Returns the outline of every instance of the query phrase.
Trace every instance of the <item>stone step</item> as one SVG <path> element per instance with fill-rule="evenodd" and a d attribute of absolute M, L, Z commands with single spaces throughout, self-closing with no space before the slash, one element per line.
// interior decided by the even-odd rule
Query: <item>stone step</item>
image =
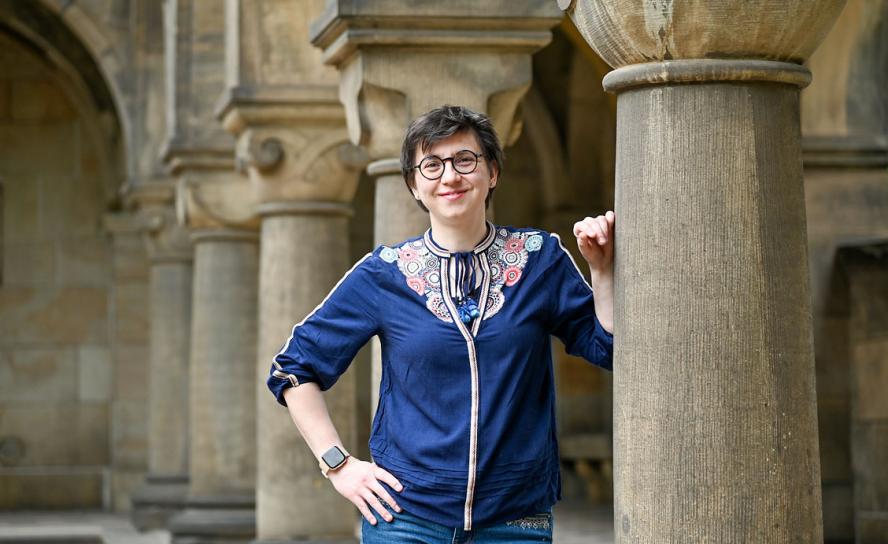
<path fill-rule="evenodd" d="M 83 525 L 37 525 L 33 526 L 12 527 L 8 526 L 0 526 L 0 544 L 105 544 L 101 526 Z"/>

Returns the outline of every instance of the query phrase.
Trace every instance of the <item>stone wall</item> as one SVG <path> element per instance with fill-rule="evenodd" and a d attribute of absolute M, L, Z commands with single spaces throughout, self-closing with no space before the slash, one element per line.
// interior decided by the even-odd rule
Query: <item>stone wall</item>
<path fill-rule="evenodd" d="M 0 508 L 101 506 L 107 504 L 110 486 L 108 467 L 112 462 L 112 418 L 117 417 L 112 349 L 117 319 L 112 273 L 112 248 L 102 228 L 111 158 L 101 125 L 89 99 L 61 71 L 54 68 L 8 34 L 0 34 L 0 178 L 2 182 L 2 281 L 0 291 Z"/>

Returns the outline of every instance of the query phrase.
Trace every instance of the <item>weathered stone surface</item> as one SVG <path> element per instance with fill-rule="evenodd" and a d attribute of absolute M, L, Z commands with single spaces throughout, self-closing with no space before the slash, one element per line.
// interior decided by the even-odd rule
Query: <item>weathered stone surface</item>
<path fill-rule="evenodd" d="M 42 404 L 3 403 L 0 409 L 0 437 L 16 437 L 21 441 L 24 454 L 15 466 L 39 466 L 43 465 L 70 466 L 86 465 L 99 466 L 109 464 L 108 407 L 105 403 L 73 403 L 69 402 L 53 403 L 47 402 Z"/>
<path fill-rule="evenodd" d="M 58 86 L 49 81 L 35 81 L 19 80 L 13 82 L 11 86 L 11 108 L 13 121 L 46 122 L 65 120 L 70 120 L 76 117 L 76 112 L 68 98 Z"/>
<path fill-rule="evenodd" d="M 115 315 L 114 325 L 115 337 L 118 342 L 125 343 L 143 344 L 148 342 L 149 327 L 148 316 L 145 311 L 148 303 L 148 288 L 145 284 L 128 283 L 117 285 L 114 291 Z"/>
<path fill-rule="evenodd" d="M 811 4 L 771 2 L 775 14 L 735 4 L 655 8 L 632 1 L 608 3 L 581 0 L 567 3 L 582 35 L 610 65 L 623 67 L 605 76 L 605 88 L 618 93 L 616 206 L 622 235 L 616 247 L 615 353 L 615 517 L 618 541 L 713 540 L 820 542 L 823 538 L 811 319 L 808 287 L 804 203 L 800 157 L 798 88 L 810 80 L 799 66 L 753 59 L 802 59 L 814 49 L 842 5 L 834 2 L 819 11 Z M 765 28 L 779 19 L 784 39 L 766 43 L 744 28 Z M 706 60 L 726 54 L 738 60 Z M 793 504 L 792 511 L 771 506 L 776 504 Z"/>
<path fill-rule="evenodd" d="M 63 343 L 72 344 L 85 343 L 102 344 L 107 342 L 107 322 L 108 308 L 107 293 L 104 289 L 92 288 L 64 288 L 48 290 L 42 289 L 8 287 L 0 291 L 0 314 L 10 317 L 0 324 L 0 336 L 9 341 L 28 343 Z"/>
<path fill-rule="evenodd" d="M 146 401 L 148 392 L 149 352 L 147 345 L 139 344 L 117 344 L 113 351 L 113 394 L 116 399 L 135 401 Z"/>
<path fill-rule="evenodd" d="M 46 399 L 53 402 L 72 401 L 77 400 L 77 361 L 73 350 L 59 346 L 58 348 L 31 349 L 9 349 L 0 360 L 0 402 L 34 402 L 38 399 Z"/>
<path fill-rule="evenodd" d="M 885 544 L 888 540 L 888 520 L 882 512 L 873 513 L 865 512 L 858 517 L 856 524 L 856 544 Z"/>
<path fill-rule="evenodd" d="M 824 480 L 822 487 L 824 526 L 824 541 L 828 543 L 833 542 L 851 542 L 854 534 L 854 506 L 853 485 L 850 480 L 846 483 L 830 483 Z M 823 466 L 827 467 L 827 460 L 823 459 Z"/>
<path fill-rule="evenodd" d="M 111 495 L 111 508 L 116 512 L 129 512 L 131 509 L 131 497 L 144 479 L 145 475 L 144 469 L 115 468 L 111 473 L 111 483 L 110 487 Z"/>
<path fill-rule="evenodd" d="M 10 84 L 0 78 L 0 121 L 8 122 L 10 115 Z"/>
<path fill-rule="evenodd" d="M 56 255 L 54 244 L 50 242 L 25 242 L 21 243 L 7 243 L 2 245 L 3 257 L 3 285 L 32 286 L 52 284 L 55 277 Z"/>
<path fill-rule="evenodd" d="M 199 234 L 195 244 L 190 367 L 190 495 L 194 497 L 211 497 L 227 493 L 252 495 L 255 483 L 255 444 L 256 428 L 255 413 L 257 385 L 255 381 L 258 250 L 255 234 L 242 231 L 206 231 Z"/>
<path fill-rule="evenodd" d="M 143 400 L 115 400 L 111 406 L 111 439 L 112 461 L 116 469 L 124 468 L 129 469 L 138 469 L 144 472 L 144 468 L 147 464 L 147 406 Z"/>
<path fill-rule="evenodd" d="M 570 5 L 569 14 L 586 40 L 605 62 L 615 67 L 648 62 L 719 57 L 724 58 L 754 58 L 798 62 L 805 60 L 824 38 L 844 6 L 844 1 L 824 0 L 817 2 L 805 0 L 759 0 L 741 3 L 729 2 L 717 4 L 703 3 L 648 3 L 635 0 L 575 0 L 564 4 Z"/>
<path fill-rule="evenodd" d="M 31 173 L 24 174 L 4 171 L 3 187 L 4 211 L 3 223 L 4 235 L 4 244 L 13 243 L 27 243 L 34 242 L 42 236 L 42 230 L 39 211 L 40 185 L 36 176 Z M 0 125 L 0 144 L 4 143 L 4 129 Z M 2 162 L 8 164 L 12 163 L 11 158 Z"/>
<path fill-rule="evenodd" d="M 851 401 L 848 393 L 842 395 L 819 395 L 818 400 L 818 419 L 820 435 L 821 476 L 824 484 L 845 483 L 849 485 L 852 480 L 851 467 L 850 433 L 851 417 Z"/>
<path fill-rule="evenodd" d="M 60 474 L 54 471 L 47 471 L 43 473 L 25 472 L 6 469 L 0 471 L 0 508 L 5 510 L 18 509 L 68 509 L 101 508 L 103 504 L 103 474 L 98 470 Z"/>
<path fill-rule="evenodd" d="M 188 469 L 188 389 L 189 385 L 188 362 L 190 343 L 192 266 L 190 262 L 154 263 L 152 271 L 150 398 L 150 469 L 155 474 L 186 474 Z"/>
<path fill-rule="evenodd" d="M 64 239 L 57 243 L 56 258 L 56 280 L 59 285 L 70 286 L 87 286 L 93 287 L 109 285 L 111 277 L 111 253 L 109 240 L 102 238 L 85 237 Z"/>
<path fill-rule="evenodd" d="M 888 421 L 856 421 L 852 432 L 852 436 L 855 477 L 854 485 L 855 507 L 857 513 L 881 511 L 884 516 L 888 509 L 888 474 L 883 468 L 888 465 Z"/>
<path fill-rule="evenodd" d="M 432 4 L 408 7 L 397 3 L 377 5 L 371 3 L 329 2 L 324 14 L 313 23 L 310 35 L 313 44 L 324 50 L 324 61 L 340 69 L 340 97 L 345 107 L 351 141 L 362 146 L 374 160 L 397 157 L 406 124 L 418 115 L 443 104 L 460 104 L 489 114 L 495 127 L 506 144 L 514 142 L 520 131 L 520 122 L 516 117 L 516 109 L 530 82 L 530 53 L 545 45 L 552 38 L 548 29 L 558 21 L 555 6 L 529 2 L 510 2 L 507 7 L 499 2 L 449 4 L 446 9 Z M 434 65 L 437 79 L 435 86 L 414 75 Z M 442 27 L 439 15 L 442 10 L 457 23 Z M 388 17 L 380 18 L 379 13 L 387 13 Z"/>
<path fill-rule="evenodd" d="M 110 351 L 107 347 L 95 346 L 81 346 L 77 354 L 78 376 L 78 400 L 89 402 L 107 402 L 111 400 L 114 369 L 112 365 Z"/>
<path fill-rule="evenodd" d="M 881 340 L 873 340 L 856 343 L 853 354 L 854 364 L 853 374 L 855 385 L 853 394 L 855 419 L 859 421 L 884 422 L 888 424 L 888 367 L 888 338 Z M 888 326 L 888 321 L 884 321 L 883 328 Z"/>

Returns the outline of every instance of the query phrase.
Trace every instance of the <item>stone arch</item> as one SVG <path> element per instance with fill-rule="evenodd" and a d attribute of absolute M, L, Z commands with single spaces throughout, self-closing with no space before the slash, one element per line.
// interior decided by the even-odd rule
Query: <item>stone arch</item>
<path fill-rule="evenodd" d="M 116 283 L 113 264 L 120 259 L 110 241 L 104 223 L 107 212 L 118 204 L 119 183 L 123 176 L 123 144 L 115 107 L 109 91 L 94 65 L 79 63 L 85 53 L 76 51 L 60 27 L 23 3 L 9 2 L 0 4 L 0 176 L 2 180 L 0 250 L 0 402 L 4 408 L 0 424 L 0 450 L 12 452 L 2 460 L 5 468 L 3 487 L 11 491 L 0 499 L 0 508 L 106 507 L 118 475 L 108 470 L 118 457 L 116 438 L 111 429 L 129 407 L 116 401 L 113 394 L 114 354 L 119 352 L 121 297 L 139 297 L 136 287 Z"/>
<path fill-rule="evenodd" d="M 78 101 L 93 108 L 103 120 L 103 129 L 115 144 L 115 168 L 120 170 L 113 186 L 107 188 L 109 201 L 114 199 L 120 190 L 119 183 L 133 175 L 132 158 L 132 126 L 123 89 L 127 72 L 123 68 L 126 64 L 103 31 L 76 3 L 53 2 L 49 0 L 32 2 L 13 0 L 0 6 L 0 27 L 18 36 L 65 77 L 69 86 L 77 89 Z"/>

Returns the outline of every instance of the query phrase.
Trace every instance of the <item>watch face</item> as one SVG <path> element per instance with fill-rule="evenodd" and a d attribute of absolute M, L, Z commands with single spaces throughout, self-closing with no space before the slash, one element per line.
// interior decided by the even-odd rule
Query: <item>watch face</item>
<path fill-rule="evenodd" d="M 346 458 L 342 451 L 337 447 L 334 446 L 322 455 L 322 459 L 328 467 L 332 469 L 337 467 L 343 463 Z"/>

